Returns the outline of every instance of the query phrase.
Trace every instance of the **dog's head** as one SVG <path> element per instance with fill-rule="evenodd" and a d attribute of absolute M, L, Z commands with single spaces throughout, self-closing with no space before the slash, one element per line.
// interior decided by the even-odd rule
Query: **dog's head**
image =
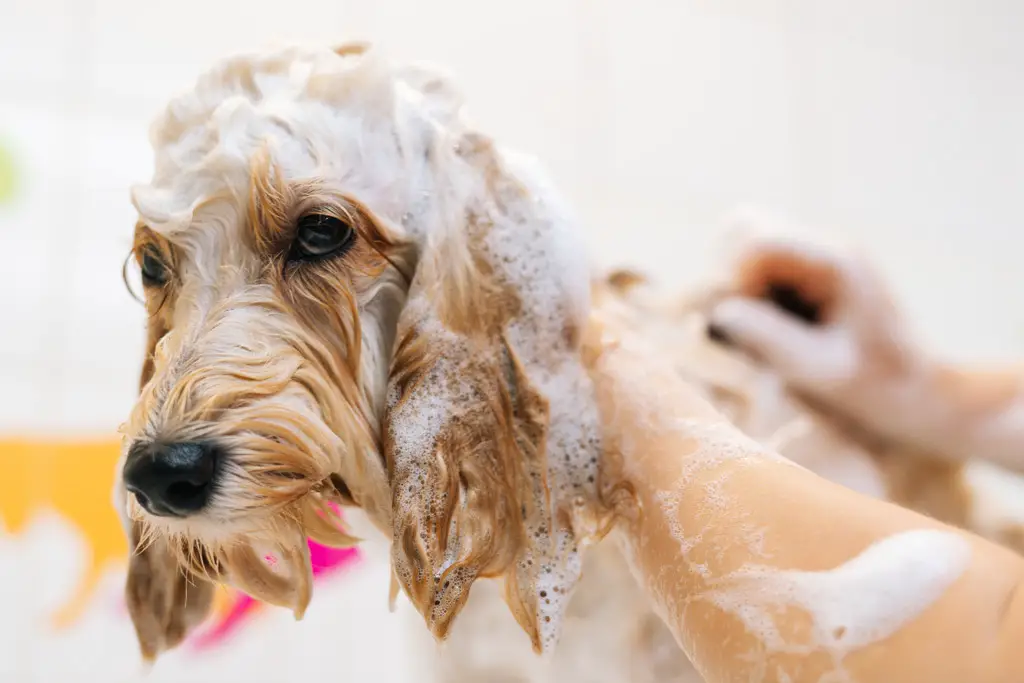
<path fill-rule="evenodd" d="M 371 50 L 347 48 L 335 51 L 294 50 L 227 61 L 204 76 L 192 91 L 172 101 L 152 132 L 157 167 L 152 182 L 132 192 L 140 216 L 133 251 L 144 281 L 150 328 L 139 400 L 125 426 L 118 496 L 135 548 L 128 593 L 145 653 L 152 655 L 181 637 L 167 625 L 193 622 L 164 608 L 170 587 L 152 573 L 157 554 L 187 571 L 194 582 L 223 581 L 301 614 L 311 597 L 307 538 L 334 545 L 351 541 L 335 520 L 334 503 L 359 505 L 393 538 L 395 575 L 441 637 L 478 576 L 505 576 L 510 604 L 539 647 L 558 595 L 572 583 L 585 501 L 594 498 L 596 412 L 587 408 L 589 386 L 577 352 L 587 308 L 587 275 L 564 215 L 537 176 L 464 125 L 457 96 L 442 76 L 420 68 L 393 68 Z"/>

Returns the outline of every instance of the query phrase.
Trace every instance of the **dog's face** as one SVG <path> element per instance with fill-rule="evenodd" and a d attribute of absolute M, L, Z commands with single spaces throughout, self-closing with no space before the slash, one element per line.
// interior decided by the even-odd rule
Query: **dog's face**
<path fill-rule="evenodd" d="M 587 314 L 587 273 L 570 220 L 536 169 L 463 125 L 459 101 L 443 77 L 420 68 L 392 68 L 371 52 L 347 50 L 296 51 L 228 61 L 204 76 L 193 91 L 173 101 L 153 131 L 156 171 L 152 182 L 132 193 L 139 214 L 134 253 L 145 284 L 150 331 L 139 400 L 126 424 L 117 500 L 136 551 L 129 570 L 128 602 L 146 655 L 171 647 L 205 610 L 208 581 L 226 581 L 266 601 L 303 611 L 311 596 L 307 538 L 334 545 L 350 541 L 334 519 L 333 503 L 359 505 L 392 537 L 394 575 L 441 638 L 478 577 L 505 577 L 508 602 L 538 649 L 552 643 L 559 613 L 578 574 L 578 545 L 605 528 L 584 503 L 596 499 L 597 413 L 579 351 Z M 168 600 L 182 588 L 153 567 L 182 566 L 201 587 L 198 606 Z"/>
<path fill-rule="evenodd" d="M 140 398 L 127 424 L 122 478 L 131 517 L 185 542 L 194 569 L 220 574 L 220 556 L 242 536 L 274 546 L 288 545 L 295 524 L 314 530 L 328 500 L 354 497 L 376 511 L 387 511 L 382 465 L 376 439 L 394 323 L 405 289 L 394 231 L 351 196 L 323 179 L 288 181 L 266 152 L 256 152 L 250 161 L 252 173 L 248 203 L 241 212 L 229 199 L 196 211 L 187 229 L 165 232 L 144 223 L 137 228 L 135 254 L 141 267 L 149 318 L 149 346 Z M 350 479 L 354 488 L 346 488 L 346 468 L 369 469 Z"/>
<path fill-rule="evenodd" d="M 348 540 L 334 521 L 332 502 L 360 504 L 381 527 L 389 524 L 390 498 L 379 441 L 391 350 L 413 258 L 406 237 L 417 228 L 408 215 L 430 216 L 427 165 L 440 128 L 428 109 L 437 103 L 414 82 L 400 81 L 357 51 L 323 51 L 231 60 L 205 76 L 193 91 L 174 100 L 153 130 L 156 170 L 152 183 L 132 191 L 140 215 L 133 253 L 142 274 L 148 318 L 148 338 L 140 396 L 125 426 L 117 496 L 141 551 L 156 538 L 178 562 L 199 575 L 232 582 L 260 598 L 301 611 L 309 598 L 307 536 L 334 545 Z M 273 570 L 263 558 L 269 553 L 278 561 Z"/>

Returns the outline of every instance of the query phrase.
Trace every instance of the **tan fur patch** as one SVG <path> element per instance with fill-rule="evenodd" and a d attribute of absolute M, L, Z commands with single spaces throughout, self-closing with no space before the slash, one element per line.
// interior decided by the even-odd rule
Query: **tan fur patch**
<path fill-rule="evenodd" d="M 620 293 L 625 293 L 637 286 L 648 283 L 648 281 L 645 275 L 637 271 L 626 269 L 620 269 L 611 272 L 607 277 L 607 284 L 614 290 Z"/>
<path fill-rule="evenodd" d="M 370 47 L 368 43 L 362 42 L 350 42 L 341 45 L 335 48 L 334 52 L 340 56 L 356 56 L 364 54 Z"/>
<path fill-rule="evenodd" d="M 191 629 L 203 621 L 212 606 L 214 588 L 213 583 L 182 569 L 175 552 L 170 549 L 163 538 L 144 539 L 139 524 L 133 524 L 130 542 L 133 549 L 130 555 L 125 593 L 127 605 L 135 628 L 144 660 L 153 660 L 161 652 L 177 646 Z"/>

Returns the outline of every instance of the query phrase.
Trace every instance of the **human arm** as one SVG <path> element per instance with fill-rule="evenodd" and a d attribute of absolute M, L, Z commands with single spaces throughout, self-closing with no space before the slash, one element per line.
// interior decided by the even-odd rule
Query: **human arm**
<path fill-rule="evenodd" d="M 656 355 L 610 332 L 591 367 L 606 433 L 605 486 L 631 488 L 637 507 L 625 509 L 617 532 L 635 574 L 662 619 L 709 683 L 742 680 L 813 682 L 824 680 L 874 682 L 982 683 L 1024 680 L 1024 660 L 1015 644 L 1024 636 L 1024 606 L 1019 589 L 1024 562 L 1009 551 L 894 505 L 861 496 L 822 479 L 764 449 L 733 428 L 679 378 L 664 372 Z"/>

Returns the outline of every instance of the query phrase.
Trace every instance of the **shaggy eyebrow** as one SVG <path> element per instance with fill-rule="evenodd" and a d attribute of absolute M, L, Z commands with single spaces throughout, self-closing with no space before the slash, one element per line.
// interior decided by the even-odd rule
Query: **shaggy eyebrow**
<path fill-rule="evenodd" d="M 250 163 L 249 176 L 249 197 L 246 209 L 248 232 L 252 236 L 257 252 L 267 254 L 280 249 L 283 241 L 290 238 L 292 229 L 292 212 L 296 194 L 273 164 L 269 153 L 266 149 L 262 149 L 254 155 Z"/>
<path fill-rule="evenodd" d="M 139 221 L 136 225 L 133 239 L 132 252 L 136 259 L 139 259 L 147 248 L 153 248 L 162 256 L 173 262 L 173 257 L 174 253 L 169 241 L 160 235 L 143 222 Z"/>
<path fill-rule="evenodd" d="M 146 224 L 141 221 L 137 221 L 135 226 L 133 236 L 133 241 L 132 248 L 133 252 L 137 252 L 153 241 L 152 238 L 152 231 Z"/>

